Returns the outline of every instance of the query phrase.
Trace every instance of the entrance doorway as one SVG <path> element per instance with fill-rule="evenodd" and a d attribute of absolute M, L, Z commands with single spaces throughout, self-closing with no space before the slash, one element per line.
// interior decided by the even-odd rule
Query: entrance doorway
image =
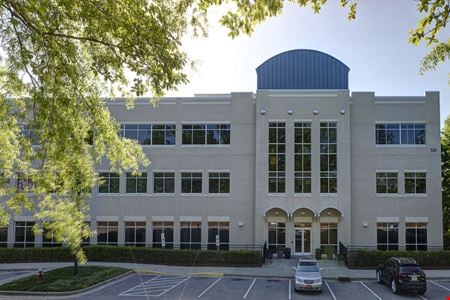
<path fill-rule="evenodd" d="M 311 225 L 307 223 L 299 223 L 301 224 L 296 223 L 295 226 L 295 254 L 298 255 L 311 255 Z"/>

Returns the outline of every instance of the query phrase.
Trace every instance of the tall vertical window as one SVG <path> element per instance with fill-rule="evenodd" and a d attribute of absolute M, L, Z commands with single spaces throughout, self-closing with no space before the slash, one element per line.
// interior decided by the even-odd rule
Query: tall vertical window
<path fill-rule="evenodd" d="M 154 175 L 154 193 L 174 193 L 174 189 L 175 183 L 174 185 L 175 179 L 175 174 L 172 172 L 155 172 Z"/>
<path fill-rule="evenodd" d="M 425 194 L 426 192 L 426 173 L 424 172 L 405 172 L 405 193 L 418 194 Z"/>
<path fill-rule="evenodd" d="M 398 193 L 398 174 L 394 172 L 377 172 L 376 175 L 376 193 L 381 193 L 381 194 L 385 193 L 389 194 L 392 193 Z"/>
<path fill-rule="evenodd" d="M 181 173 L 181 192 L 184 193 L 202 193 L 202 173 L 200 172 L 190 172 L 188 173 Z"/>
<path fill-rule="evenodd" d="M 130 139 L 136 140 L 139 144 L 144 145 L 175 145 L 175 140 L 176 124 L 121 124 L 121 136 Z"/>
<path fill-rule="evenodd" d="M 375 128 L 376 134 L 376 144 L 426 144 L 426 125 L 422 123 L 387 123 L 385 124 L 376 124 Z"/>
<path fill-rule="evenodd" d="M 181 222 L 180 235 L 180 249 L 201 249 L 201 222 Z"/>
<path fill-rule="evenodd" d="M 189 145 L 205 145 L 230 144 L 230 124 L 183 124 L 182 129 L 182 144 Z"/>
<path fill-rule="evenodd" d="M 17 176 L 17 181 L 16 183 L 17 191 L 22 192 L 30 192 L 33 187 L 33 182 L 31 178 L 24 173 L 18 173 Z"/>
<path fill-rule="evenodd" d="M 207 248 L 210 250 L 217 250 L 218 245 L 220 250 L 228 250 L 229 248 L 229 222 L 208 222 L 208 244 Z"/>
<path fill-rule="evenodd" d="M 427 223 L 406 223 L 405 229 L 406 239 L 405 237 L 406 243 L 406 250 L 422 250 L 426 251 L 427 249 Z"/>
<path fill-rule="evenodd" d="M 0 227 L 0 247 L 7 247 L 8 237 L 8 227 Z"/>
<path fill-rule="evenodd" d="M 156 248 L 164 248 L 173 249 L 173 235 L 174 227 L 173 222 L 169 222 L 166 221 L 162 222 L 153 222 L 153 247 Z"/>
<path fill-rule="evenodd" d="M 99 185 L 99 193 L 119 193 L 120 181 L 120 175 L 117 173 L 112 173 L 107 172 L 103 173 L 99 173 L 100 182 Z"/>
<path fill-rule="evenodd" d="M 294 157 L 295 161 L 294 172 L 294 189 L 295 193 L 311 193 L 311 123 L 301 122 L 303 123 L 295 123 L 295 136 Z"/>
<path fill-rule="evenodd" d="M 398 250 L 398 223 L 377 223 L 377 249 L 380 250 Z"/>
<path fill-rule="evenodd" d="M 145 246 L 146 224 L 146 222 L 125 222 L 125 245 L 128 246 L 138 246 L 142 247 Z"/>
<path fill-rule="evenodd" d="M 321 223 L 320 226 L 320 233 L 321 249 L 323 249 L 326 247 L 332 247 L 334 250 L 336 254 L 337 252 L 337 248 L 338 240 L 337 236 L 338 232 L 338 227 L 337 223 Z"/>
<path fill-rule="evenodd" d="M 337 122 L 321 122 L 320 125 L 320 193 L 337 193 Z"/>
<path fill-rule="evenodd" d="M 146 193 L 147 191 L 147 172 L 143 172 L 139 174 L 141 175 L 131 173 L 127 173 L 126 176 L 126 192 L 129 193 Z"/>
<path fill-rule="evenodd" d="M 27 221 L 23 222 L 19 222 L 19 221 L 15 223 L 15 240 L 14 247 L 18 247 L 22 248 L 33 247 L 35 246 L 35 237 L 33 229 L 35 222 L 29 222 Z"/>
<path fill-rule="evenodd" d="M 210 173 L 209 174 L 209 193 L 229 193 L 230 191 L 230 174 L 226 172 L 212 172 Z"/>
<path fill-rule="evenodd" d="M 280 249 L 285 247 L 286 239 L 286 228 L 285 223 L 281 222 L 269 222 L 268 225 L 268 246 L 269 250 L 273 253 L 275 253 Z"/>
<path fill-rule="evenodd" d="M 102 221 L 104 222 L 97 222 L 97 244 L 102 245 L 117 245 L 118 241 L 118 222 L 106 221 Z"/>
<path fill-rule="evenodd" d="M 286 151 L 285 146 L 286 142 L 285 131 L 285 123 L 275 122 L 271 122 L 269 125 L 269 153 L 268 157 L 269 173 L 269 184 L 268 189 L 269 193 L 285 193 L 285 161 Z"/>
<path fill-rule="evenodd" d="M 38 137 L 36 133 L 36 130 L 31 128 L 27 125 L 23 125 L 22 128 L 22 135 L 29 141 L 31 145 L 38 145 L 39 143 Z"/>
<path fill-rule="evenodd" d="M 54 234 L 54 230 L 50 228 L 48 228 L 44 226 L 42 234 L 42 246 L 45 247 L 60 247 L 63 245 L 59 242 L 57 242 Z"/>

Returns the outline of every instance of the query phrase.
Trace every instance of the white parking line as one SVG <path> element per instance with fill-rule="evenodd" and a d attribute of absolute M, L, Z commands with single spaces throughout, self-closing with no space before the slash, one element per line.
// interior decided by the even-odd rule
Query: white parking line
<path fill-rule="evenodd" d="M 417 295 L 423 300 L 428 300 L 428 299 L 421 295 Z"/>
<path fill-rule="evenodd" d="M 329 285 L 327 281 L 325 281 L 325 283 L 333 298 L 333 300 L 337 300 L 337 299 L 335 295 Z"/>
<path fill-rule="evenodd" d="M 433 281 L 432 280 L 428 281 L 448 291 L 450 291 L 450 289 Z"/>
<path fill-rule="evenodd" d="M 212 287 L 223 278 L 221 277 L 205 289 L 202 293 L 197 296 L 199 298 L 203 295 Z"/>
<path fill-rule="evenodd" d="M 255 284 L 256 280 L 255 278 L 251 284 L 243 297 L 243 299 L 246 299 L 247 296 L 254 284 Z"/>
<path fill-rule="evenodd" d="M 372 290 L 365 284 L 361 281 L 360 282 L 361 284 L 377 298 L 377 299 L 382 300 L 382 298 L 380 297 Z"/>
<path fill-rule="evenodd" d="M 187 278 L 174 285 L 173 286 L 162 293 L 157 296 L 160 296 L 166 293 L 182 283 L 186 281 L 192 277 L 187 277 Z"/>
<path fill-rule="evenodd" d="M 119 294 L 120 297 L 121 295 L 126 293 L 134 289 L 142 286 L 151 281 L 159 278 L 160 276 L 161 278 L 161 275 L 157 275 L 159 276 L 154 277 L 147 281 L 140 284 L 139 285 L 129 289 Z"/>
<path fill-rule="evenodd" d="M 293 280 L 289 280 L 289 300 L 291 299 L 291 281 Z"/>

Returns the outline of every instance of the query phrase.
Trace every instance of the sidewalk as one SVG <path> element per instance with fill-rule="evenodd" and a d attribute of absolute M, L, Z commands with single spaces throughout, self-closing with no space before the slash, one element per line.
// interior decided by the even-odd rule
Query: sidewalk
<path fill-rule="evenodd" d="M 158 273 L 172 275 L 209 276 L 234 276 L 239 277 L 268 278 L 293 278 L 294 274 L 292 267 L 296 265 L 298 258 L 290 259 L 275 259 L 261 267 L 202 267 L 174 266 L 143 264 L 103 262 L 88 262 L 87 266 L 110 266 L 121 267 L 134 270 L 138 272 Z M 345 265 L 334 260 L 320 260 L 319 265 L 323 269 L 322 273 L 324 278 L 334 280 L 342 279 L 359 280 L 375 279 L 375 272 L 373 269 L 365 270 L 348 269 Z M 69 266 L 74 264 L 69 262 L 67 263 L 24 263 L 0 264 L 0 271 L 35 270 L 42 268 L 47 271 L 51 269 Z M 425 270 L 428 279 L 450 279 L 450 270 Z"/>

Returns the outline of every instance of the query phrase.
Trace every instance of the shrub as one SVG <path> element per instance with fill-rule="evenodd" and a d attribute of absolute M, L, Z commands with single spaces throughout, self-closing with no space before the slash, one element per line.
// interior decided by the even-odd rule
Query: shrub
<path fill-rule="evenodd" d="M 384 262 L 391 257 L 410 257 L 416 260 L 416 262 L 424 268 L 441 269 L 450 267 L 450 251 L 445 250 L 439 251 L 391 251 L 369 250 L 349 250 L 348 254 L 347 265 L 350 268 L 375 268 L 379 264 Z"/>
<path fill-rule="evenodd" d="M 192 250 L 164 249 L 136 247 L 108 246 L 89 246 L 84 249 L 87 257 L 90 261 L 125 262 L 174 265 L 218 266 L 261 266 L 261 255 L 258 251 L 246 250 L 215 251 L 207 250 Z M 52 262 L 73 261 L 73 257 L 67 248 L 56 248 L 0 248 L 0 263 L 17 262 Z"/>

